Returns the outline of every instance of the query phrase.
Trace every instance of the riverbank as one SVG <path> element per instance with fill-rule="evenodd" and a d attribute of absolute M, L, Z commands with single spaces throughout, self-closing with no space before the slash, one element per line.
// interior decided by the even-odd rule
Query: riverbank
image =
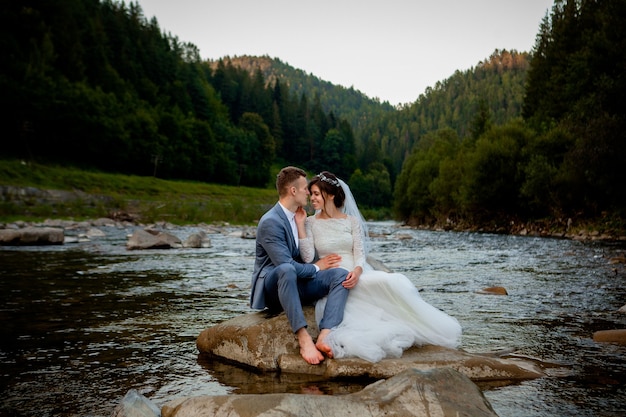
<path fill-rule="evenodd" d="M 13 223 L 26 224 L 42 224 L 51 219 L 77 221 L 99 218 L 108 218 L 117 221 L 139 224 L 169 223 L 178 225 L 226 223 L 244 225 L 253 225 L 276 200 L 275 191 L 259 192 L 257 196 L 246 197 L 238 187 L 231 187 L 233 192 L 217 197 L 213 194 L 178 194 L 170 192 L 160 193 L 150 198 L 140 193 L 134 198 L 119 195 L 91 194 L 78 190 L 41 189 L 34 187 L 23 187 L 0 184 L 0 226 Z M 421 230 L 488 233 L 570 239 L 580 241 L 609 241 L 626 242 L 626 230 L 614 219 L 589 220 L 568 218 L 567 220 L 559 219 L 533 221 L 507 220 L 476 224 L 449 221 L 430 224 L 408 222 L 405 226 Z M 248 203 L 248 198 L 256 203 Z"/>
<path fill-rule="evenodd" d="M 606 217 L 596 219 L 573 218 L 561 219 L 522 220 L 518 219 L 497 219 L 487 222 L 476 224 L 463 221 L 458 222 L 449 220 L 430 224 L 409 221 L 407 225 L 414 228 L 422 230 L 490 233 L 511 235 L 560 238 L 581 241 L 609 241 L 626 242 L 626 227 L 623 220 Z"/>
<path fill-rule="evenodd" d="M 261 216 L 276 200 L 276 190 L 182 181 L 165 180 L 149 176 L 145 177 L 87 171 L 68 167 L 51 166 L 13 161 L 0 160 L 0 222 L 10 222 L 19 220 L 36 222 L 51 218 L 79 220 L 106 217 L 114 219 L 150 223 L 165 221 L 175 224 L 226 222 L 234 224 L 250 224 Z"/>
<path fill-rule="evenodd" d="M 0 160 L 0 223 L 25 222 L 40 223 L 48 219 L 74 220 L 78 221 L 104 217 L 119 221 L 127 221 L 147 224 L 161 222 L 166 222 L 178 225 L 224 223 L 244 225 L 253 225 L 276 201 L 276 191 L 272 186 L 264 189 L 181 181 L 172 181 L 151 177 L 144 177 L 86 171 L 73 168 L 43 165 L 14 161 Z M 431 224 L 425 224 L 409 221 L 406 226 L 424 230 L 468 231 L 489 233 L 563 238 L 585 241 L 626 241 L 626 220 L 605 216 L 597 219 L 579 218 L 549 219 L 528 221 L 519 219 L 496 219 L 477 224 L 447 219 Z M 364 211 L 364 216 L 369 219 L 382 220 L 389 219 L 389 210 Z"/>

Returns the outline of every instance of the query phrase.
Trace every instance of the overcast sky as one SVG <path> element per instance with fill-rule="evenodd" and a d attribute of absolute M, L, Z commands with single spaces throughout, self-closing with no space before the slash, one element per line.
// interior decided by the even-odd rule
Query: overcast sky
<path fill-rule="evenodd" d="M 553 0 L 318 0 L 306 2 L 294 0 L 138 0 L 146 18 L 156 17 L 162 30 L 197 46 L 203 59 L 216 59 L 226 56 L 267 55 L 334 84 L 355 88 L 370 97 L 396 104 L 414 102 L 427 88 L 450 77 L 456 70 L 465 71 L 487 58 L 497 49 L 531 51 L 542 19 L 553 5 Z"/>

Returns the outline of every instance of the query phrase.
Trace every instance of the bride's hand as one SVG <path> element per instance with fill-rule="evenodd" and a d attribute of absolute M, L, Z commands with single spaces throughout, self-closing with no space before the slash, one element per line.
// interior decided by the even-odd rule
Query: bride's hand
<path fill-rule="evenodd" d="M 360 278 L 360 276 L 362 272 L 362 268 L 360 267 L 356 267 L 353 271 L 349 272 L 347 276 L 343 283 L 343 286 L 348 289 L 350 289 L 354 288 L 357 284 Z"/>
<path fill-rule="evenodd" d="M 339 267 L 340 265 L 341 260 L 341 256 L 340 256 L 336 254 L 330 254 L 318 260 L 315 264 L 322 270 Z"/>

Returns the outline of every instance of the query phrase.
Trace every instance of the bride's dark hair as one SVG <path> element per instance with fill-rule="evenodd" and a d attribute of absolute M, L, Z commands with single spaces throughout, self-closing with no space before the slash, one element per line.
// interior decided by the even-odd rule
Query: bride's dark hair
<path fill-rule="evenodd" d="M 308 185 L 309 192 L 311 192 L 311 188 L 314 184 L 318 186 L 322 194 L 330 195 L 334 195 L 334 205 L 338 208 L 343 207 L 345 199 L 345 194 L 341 186 L 339 181 L 335 175 L 327 171 L 323 171 L 312 178 Z"/>

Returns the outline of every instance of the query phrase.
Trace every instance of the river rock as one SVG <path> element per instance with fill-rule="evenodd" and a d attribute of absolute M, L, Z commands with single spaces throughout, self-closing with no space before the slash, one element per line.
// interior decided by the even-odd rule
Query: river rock
<path fill-rule="evenodd" d="M 476 385 L 461 373 L 448 368 L 428 371 L 408 369 L 386 380 L 376 382 L 366 387 L 362 391 L 346 395 L 328 396 L 305 394 L 257 394 L 210 396 L 201 396 L 174 400 L 163 405 L 161 412 L 161 417 L 189 417 L 212 416 L 218 417 L 295 416 L 320 417 L 327 416 L 339 417 L 350 416 L 368 417 L 388 416 L 497 417 L 496 413 Z"/>
<path fill-rule="evenodd" d="M 204 330 L 198 337 L 196 342 L 199 352 L 230 362 L 264 371 L 278 371 L 282 373 L 299 373 L 333 378 L 368 377 L 377 379 L 388 378 L 408 369 L 430 370 L 445 367 L 453 368 L 475 381 L 516 381 L 541 377 L 544 373 L 537 364 L 530 361 L 498 358 L 491 355 L 471 354 L 460 349 L 453 349 L 437 346 L 413 347 L 405 351 L 401 358 L 390 358 L 374 363 L 357 358 L 325 359 L 320 365 L 311 365 L 304 361 L 300 355 L 297 340 L 290 328 L 284 313 L 273 315 L 263 312 L 255 312 L 234 318 Z M 314 339 L 319 333 L 314 317 L 314 307 L 307 306 L 303 309 L 309 325 L 308 329 Z"/>
<path fill-rule="evenodd" d="M 168 233 L 150 229 L 142 230 L 144 229 L 136 229 L 127 242 L 127 250 L 150 249 L 160 249 L 181 248 L 182 246 L 181 240 L 177 237 Z"/>
<path fill-rule="evenodd" d="M 97 228 L 93 227 L 89 228 L 85 233 L 85 236 L 89 238 L 104 237 L 107 235 L 101 230 Z"/>
<path fill-rule="evenodd" d="M 96 227 L 116 227 L 116 223 L 115 220 L 108 218 L 99 218 L 92 221 L 91 224 Z"/>
<path fill-rule="evenodd" d="M 413 236 L 409 234 L 402 233 L 398 233 L 396 234 L 395 235 L 396 239 L 401 240 L 409 240 L 413 239 Z"/>
<path fill-rule="evenodd" d="M 142 395 L 135 389 L 130 389 L 120 403 L 115 408 L 111 416 L 112 417 L 160 417 L 161 413 L 158 406 Z"/>
<path fill-rule="evenodd" d="M 211 247 L 211 240 L 209 239 L 204 231 L 199 231 L 201 232 L 191 234 L 183 243 L 183 247 L 188 248 L 207 248 Z"/>
<path fill-rule="evenodd" d="M 247 228 L 241 231 L 241 238 L 246 239 L 256 239 L 256 228 Z"/>
<path fill-rule="evenodd" d="M 597 331 L 593 333 L 593 340 L 597 342 L 604 342 L 615 343 L 621 345 L 626 345 L 626 329 L 616 329 L 614 330 L 607 330 Z"/>
<path fill-rule="evenodd" d="M 46 227 L 60 228 L 67 229 L 71 228 L 75 226 L 76 222 L 72 220 L 54 219 L 45 219 L 41 224 L 41 226 Z"/>
<path fill-rule="evenodd" d="M 485 288 L 479 291 L 478 292 L 478 293 L 485 294 L 504 295 L 508 295 L 506 288 L 499 286 L 494 286 L 496 287 L 491 287 Z"/>
<path fill-rule="evenodd" d="M 5 245 L 59 245 L 64 243 L 64 230 L 59 228 L 45 227 L 34 227 L 30 226 L 19 229 L 4 229 L 0 230 L 0 244 Z"/>
<path fill-rule="evenodd" d="M 609 263 L 612 264 L 626 264 L 626 256 L 617 256 L 609 259 Z"/>

